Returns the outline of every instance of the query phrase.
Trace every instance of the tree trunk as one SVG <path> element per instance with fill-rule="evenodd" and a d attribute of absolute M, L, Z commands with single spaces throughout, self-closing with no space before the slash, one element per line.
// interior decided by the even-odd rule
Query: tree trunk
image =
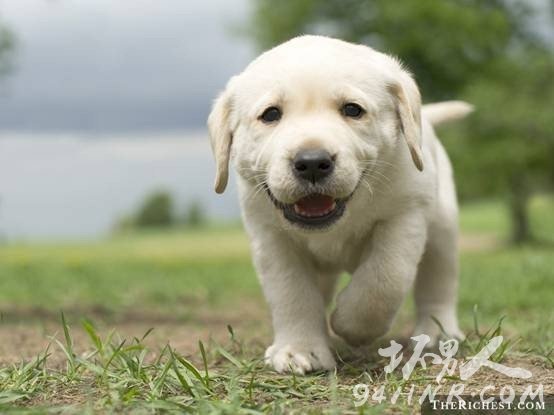
<path fill-rule="evenodd" d="M 526 181 L 520 176 L 512 179 L 510 183 L 510 203 L 511 225 L 511 239 L 513 243 L 518 244 L 530 241 L 532 238 L 529 220 L 529 213 L 528 209 L 530 194 Z"/>

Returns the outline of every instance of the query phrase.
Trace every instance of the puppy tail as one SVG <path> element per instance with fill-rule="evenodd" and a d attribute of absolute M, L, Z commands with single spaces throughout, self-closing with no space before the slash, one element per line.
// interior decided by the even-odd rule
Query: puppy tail
<path fill-rule="evenodd" d="M 463 101 L 445 101 L 443 102 L 428 104 L 422 106 L 422 116 L 428 120 L 433 126 L 436 126 L 451 121 L 463 118 L 473 111 L 474 107 L 470 104 Z"/>

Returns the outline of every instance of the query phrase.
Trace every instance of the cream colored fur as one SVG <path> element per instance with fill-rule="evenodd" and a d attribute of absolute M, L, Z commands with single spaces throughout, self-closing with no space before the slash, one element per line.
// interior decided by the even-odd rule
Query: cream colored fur
<path fill-rule="evenodd" d="M 217 168 L 215 189 L 221 193 L 227 184 L 229 159 L 237 170 L 243 220 L 250 239 L 254 263 L 272 314 L 275 341 L 266 351 L 266 361 L 279 372 L 294 371 L 299 373 L 335 367 L 335 360 L 330 347 L 325 307 L 333 297 L 337 277 L 343 272 L 351 273 L 351 281 L 339 294 L 330 321 L 333 331 L 352 345 L 367 344 L 388 332 L 397 311 L 409 290 L 414 285 L 417 314 L 415 334 L 426 333 L 436 342 L 441 331 L 432 318 L 437 318 L 450 336 L 461 336 L 456 317 L 458 212 L 451 165 L 429 122 L 441 122 L 467 114 L 469 106 L 463 103 L 441 103 L 421 108 L 419 91 L 410 74 L 403 69 L 397 60 L 367 47 L 320 36 L 303 36 L 291 40 L 261 55 L 240 74 L 232 78 L 215 104 L 208 122 Z M 344 215 L 325 230 L 306 230 L 288 222 L 271 201 L 265 187 L 282 203 L 293 203 L 306 194 L 306 188 L 291 172 L 291 159 L 300 149 L 321 147 L 337 157 L 332 179 L 311 189 L 338 199 L 350 196 Z M 352 100 L 358 103 L 367 111 L 361 120 L 346 119 L 340 112 L 341 105 Z M 284 116 L 276 123 L 268 124 L 259 120 L 260 114 L 269 106 L 281 106 Z"/>

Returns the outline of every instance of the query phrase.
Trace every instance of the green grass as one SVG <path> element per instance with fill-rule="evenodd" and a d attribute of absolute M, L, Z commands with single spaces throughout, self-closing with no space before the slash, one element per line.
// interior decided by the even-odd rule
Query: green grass
<path fill-rule="evenodd" d="M 239 227 L 217 230 L 188 230 L 165 232 L 144 232 L 139 234 L 118 236 L 106 241 L 90 243 L 23 245 L 9 245 L 0 248 L 0 310 L 4 310 L 5 318 L 9 318 L 10 310 L 18 310 L 27 307 L 41 308 L 49 310 L 74 309 L 85 311 L 92 308 L 115 312 L 142 306 L 153 307 L 165 312 L 178 312 L 183 306 L 204 303 L 216 304 L 240 296 L 259 296 L 259 289 L 251 264 L 246 237 Z"/>
<path fill-rule="evenodd" d="M 14 364 L 0 364 L 0 413 L 34 408 L 38 412 L 137 412 L 192 411 L 226 413 L 286 412 L 293 409 L 318 413 L 360 413 L 353 405 L 352 385 L 360 382 L 384 385 L 390 391 L 403 382 L 396 374 L 385 375 L 381 368 L 386 364 L 376 356 L 360 361 L 348 357 L 334 374 L 321 373 L 305 377 L 277 375 L 265 369 L 260 359 L 270 337 L 261 329 L 231 331 L 227 340 L 208 340 L 203 346 L 184 349 L 162 343 L 154 334 L 136 333 L 124 340 L 117 332 L 126 326 L 129 314 L 136 313 L 138 319 L 154 314 L 158 321 L 170 320 L 190 331 L 179 335 L 196 345 L 198 332 L 191 329 L 190 322 L 209 331 L 216 326 L 205 323 L 205 313 L 218 316 L 218 331 L 236 310 L 246 309 L 244 319 L 260 320 L 264 309 L 262 296 L 252 266 L 246 238 L 239 226 L 229 226 L 198 230 L 180 229 L 169 232 L 152 231 L 116 236 L 104 241 L 81 243 L 37 244 L 13 244 L 0 246 L 0 330 L 0 334 L 27 327 L 32 335 L 41 336 L 55 324 L 58 334 L 47 351 L 33 359 Z M 463 348 L 470 353 L 491 336 L 501 317 L 504 332 L 511 342 L 504 355 L 520 358 L 532 357 L 542 366 L 552 368 L 554 247 L 548 244 L 510 247 L 501 242 L 495 246 L 462 252 L 459 311 L 463 328 L 471 334 Z M 491 235 L 502 241 L 508 234 L 507 214 L 497 202 L 491 201 L 468 205 L 461 210 L 461 223 L 464 234 Z M 532 222 L 534 230 L 544 240 L 552 239 L 554 232 L 554 199 L 541 196 L 532 202 Z M 397 326 L 404 329 L 414 322 L 409 301 L 400 315 Z M 365 405 L 361 413 L 378 413 L 385 407 Z M 387 410 L 410 411 L 405 405 L 388 406 Z M 476 304 L 481 328 L 476 331 L 474 323 Z M 429 376 L 423 371 L 415 376 L 423 383 Z M 113 326 L 119 330 L 113 333 L 106 329 Z M 64 310 L 65 316 L 61 321 L 59 310 Z M 99 329 L 86 319 L 93 318 Z M 255 311 L 245 307 L 254 303 Z M 8 335 L 2 342 L 12 342 Z"/>

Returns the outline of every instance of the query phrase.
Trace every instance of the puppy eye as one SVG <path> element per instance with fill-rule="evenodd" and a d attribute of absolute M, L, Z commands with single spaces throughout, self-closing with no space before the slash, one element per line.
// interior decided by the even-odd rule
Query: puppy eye
<path fill-rule="evenodd" d="M 270 123 L 275 122 L 281 119 L 282 115 L 282 113 L 280 109 L 276 107 L 270 107 L 266 109 L 265 109 L 260 118 L 263 122 Z"/>
<path fill-rule="evenodd" d="M 363 114 L 365 112 L 361 106 L 357 104 L 353 103 L 347 103 L 341 108 L 341 112 L 344 116 L 352 118 L 360 118 Z"/>

